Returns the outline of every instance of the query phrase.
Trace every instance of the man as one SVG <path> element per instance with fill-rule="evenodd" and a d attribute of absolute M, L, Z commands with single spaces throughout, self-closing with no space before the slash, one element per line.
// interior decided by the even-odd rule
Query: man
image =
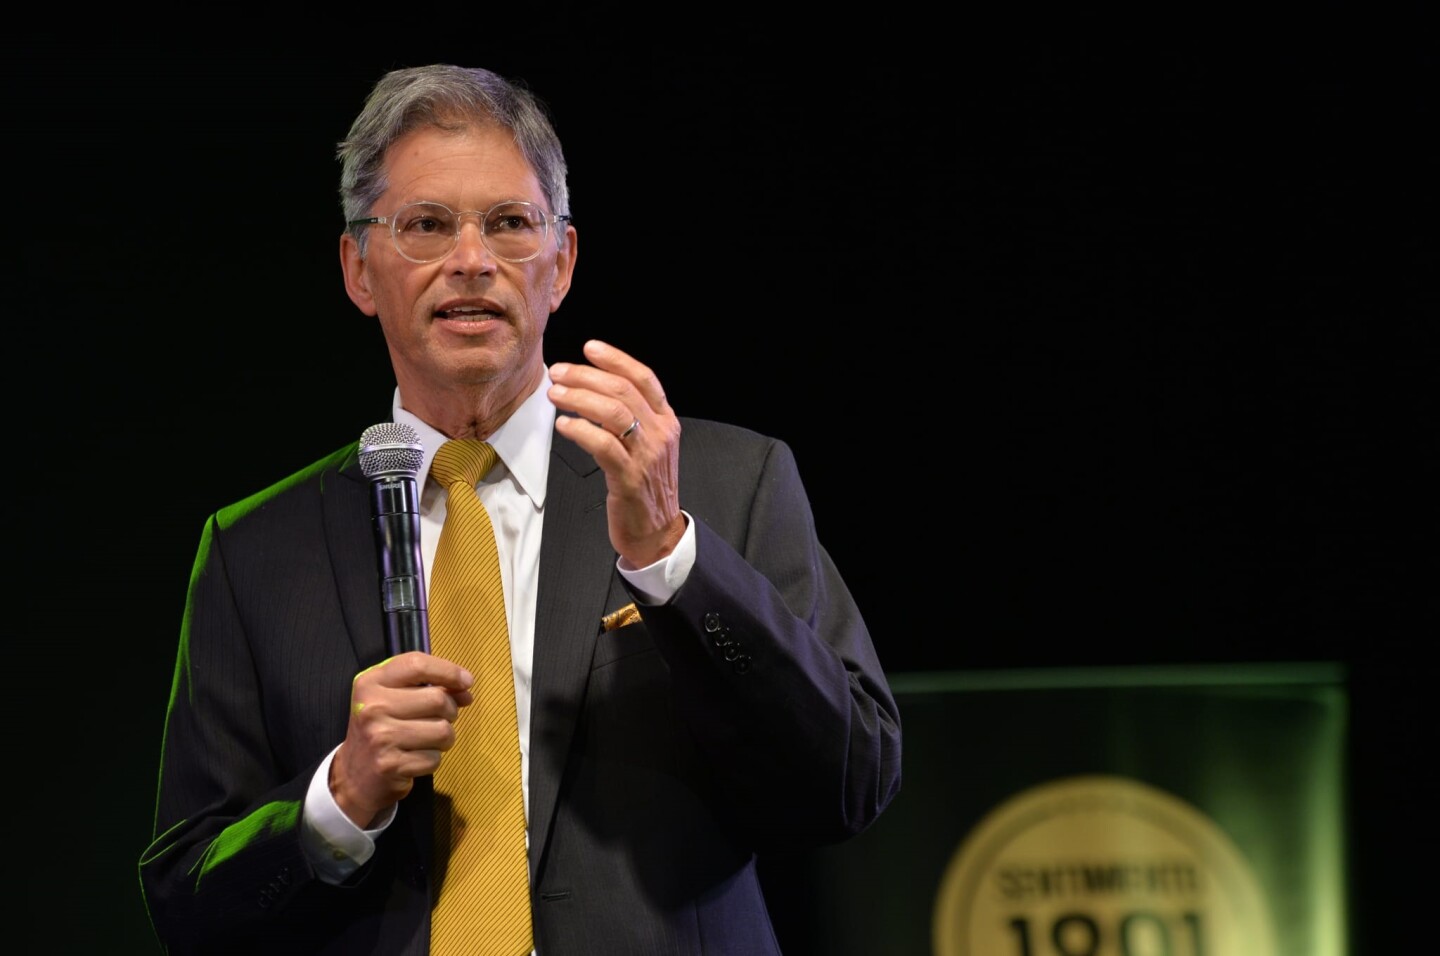
<path fill-rule="evenodd" d="M 422 545 L 429 568 L 451 500 L 430 472 L 439 448 L 451 439 L 486 439 L 501 461 L 478 485 L 500 552 L 518 726 L 530 884 L 525 938 L 538 954 L 778 954 L 756 871 L 757 854 L 842 840 L 867 828 L 899 790 L 900 720 L 861 614 L 817 538 L 794 460 L 785 444 L 730 425 L 676 417 L 654 372 L 626 352 L 601 341 L 584 345 L 585 363 L 544 364 L 544 328 L 569 291 L 578 253 L 560 144 L 540 104 L 526 91 L 485 70 L 435 66 L 394 71 L 380 80 L 339 149 L 346 228 L 339 242 L 345 288 L 359 310 L 380 320 L 396 378 L 391 416 L 420 435 Z M 142 883 L 155 930 L 171 952 L 428 953 L 449 837 L 435 836 L 440 774 L 503 708 L 475 698 L 473 664 L 418 651 L 389 656 L 384 637 L 368 483 L 354 442 L 207 521 L 190 585 L 164 741 L 154 840 L 140 861 Z"/>

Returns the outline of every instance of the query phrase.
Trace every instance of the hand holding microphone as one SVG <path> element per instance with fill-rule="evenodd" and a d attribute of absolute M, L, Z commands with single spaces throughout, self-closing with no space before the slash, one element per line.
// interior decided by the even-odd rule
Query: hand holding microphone
<path fill-rule="evenodd" d="M 346 735 L 331 764 L 329 786 L 339 808 L 359 826 L 367 827 L 412 790 L 414 778 L 434 773 L 443 752 L 454 745 L 453 723 L 460 708 L 472 703 L 473 676 L 454 662 L 431 656 L 398 657 L 414 650 L 429 654 L 428 605 L 420 539 L 418 473 L 423 462 L 423 448 L 413 427 L 388 421 L 369 427 L 361 436 L 359 454 L 362 471 L 372 482 L 372 519 L 379 566 L 379 585 L 389 658 L 357 675 L 352 685 L 351 707 Z"/>

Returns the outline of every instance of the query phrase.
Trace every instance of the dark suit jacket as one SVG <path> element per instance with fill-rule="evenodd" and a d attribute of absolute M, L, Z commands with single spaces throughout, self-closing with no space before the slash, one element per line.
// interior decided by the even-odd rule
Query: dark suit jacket
<path fill-rule="evenodd" d="M 690 418 L 682 422 L 680 500 L 697 524 L 697 561 L 671 604 L 643 608 L 640 623 L 602 631 L 601 616 L 630 602 L 607 534 L 604 473 L 579 446 L 554 435 L 541 551 L 533 670 L 530 779 L 532 898 L 538 956 L 779 953 L 756 873 L 756 853 L 835 842 L 864 830 L 892 800 L 900 780 L 900 720 L 862 616 L 818 538 L 792 453 L 784 443 L 735 427 Z M 150 919 L 171 953 L 426 953 L 433 879 L 428 778 L 419 781 L 364 868 L 344 887 L 320 882 L 301 851 L 299 822 L 307 785 L 323 757 L 344 737 L 352 677 L 386 656 L 367 480 L 350 445 L 256 496 L 218 512 L 205 525 L 189 589 L 163 747 L 154 840 L 139 863 Z"/>

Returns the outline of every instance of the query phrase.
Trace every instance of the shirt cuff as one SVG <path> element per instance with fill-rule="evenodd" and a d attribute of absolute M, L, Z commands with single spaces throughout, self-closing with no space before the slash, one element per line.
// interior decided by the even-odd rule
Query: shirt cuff
<path fill-rule="evenodd" d="M 688 512 L 682 511 L 687 525 L 679 543 L 669 555 L 643 568 L 634 568 L 622 557 L 617 560 L 617 568 L 621 574 L 644 604 L 659 605 L 667 603 L 685 582 L 695 562 L 696 552 L 694 521 Z"/>
<path fill-rule="evenodd" d="M 332 884 L 342 883 L 369 860 L 375 849 L 375 841 L 394 819 L 396 807 L 392 806 L 380 818 L 376 826 L 370 829 L 363 829 L 355 825 L 338 806 L 328 786 L 329 771 L 338 746 L 322 761 L 310 783 L 302 812 L 301 842 L 305 853 L 321 881 Z"/>

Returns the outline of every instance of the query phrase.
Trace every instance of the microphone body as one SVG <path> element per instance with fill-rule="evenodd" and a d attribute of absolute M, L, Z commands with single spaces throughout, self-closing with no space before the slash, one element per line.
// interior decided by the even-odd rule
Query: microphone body
<path fill-rule="evenodd" d="M 430 651 L 427 599 L 421 547 L 417 475 L 423 461 L 423 449 L 415 429 L 401 423 L 385 422 L 370 427 L 361 435 L 359 455 L 362 469 L 371 482 L 372 523 L 379 562 L 379 583 L 387 647 L 391 656 L 409 651 Z"/>

